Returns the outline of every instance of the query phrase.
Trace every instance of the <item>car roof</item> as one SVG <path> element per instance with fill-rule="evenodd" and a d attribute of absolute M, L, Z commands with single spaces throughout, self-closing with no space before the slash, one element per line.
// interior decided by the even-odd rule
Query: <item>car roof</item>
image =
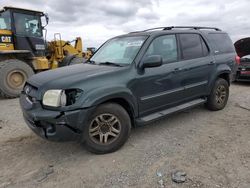
<path fill-rule="evenodd" d="M 160 27 L 148 29 L 147 30 L 137 31 L 132 32 L 122 35 L 121 35 L 117 37 L 134 36 L 146 36 L 159 35 L 169 33 L 169 34 L 174 33 L 172 34 L 181 33 L 201 33 L 205 34 L 216 33 L 226 33 L 224 32 L 218 28 L 212 27 L 205 27 L 187 26 L 171 26 L 169 27 Z"/>

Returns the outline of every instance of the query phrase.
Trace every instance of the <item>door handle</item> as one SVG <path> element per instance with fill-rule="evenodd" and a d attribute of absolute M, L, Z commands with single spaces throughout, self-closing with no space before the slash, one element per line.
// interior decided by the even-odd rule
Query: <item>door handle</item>
<path fill-rule="evenodd" d="M 182 70 L 182 68 L 175 68 L 174 70 L 174 74 L 175 73 Z"/>
<path fill-rule="evenodd" d="M 210 65 L 216 64 L 215 63 L 214 59 L 213 61 L 210 61 L 209 64 Z"/>

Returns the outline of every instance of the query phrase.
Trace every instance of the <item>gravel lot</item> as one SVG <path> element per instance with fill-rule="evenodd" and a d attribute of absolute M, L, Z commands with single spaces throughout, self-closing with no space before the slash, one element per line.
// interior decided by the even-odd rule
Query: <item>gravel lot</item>
<path fill-rule="evenodd" d="M 207 111 L 203 106 L 174 115 L 144 127 L 133 129 L 131 136 L 123 148 L 113 154 L 95 155 L 88 152 L 80 145 L 76 143 L 59 143 L 49 142 L 41 139 L 31 132 L 29 128 L 24 123 L 17 99 L 6 100 L 0 98 L 0 187 L 84 187 L 88 188 L 95 187 L 169 187 L 177 188 L 200 187 L 250 188 L 250 83 L 236 83 L 231 86 L 229 102 L 224 110 L 216 112 Z M 170 174 L 176 170 L 181 170 L 187 173 L 187 179 L 185 183 L 179 184 L 172 182 Z"/>

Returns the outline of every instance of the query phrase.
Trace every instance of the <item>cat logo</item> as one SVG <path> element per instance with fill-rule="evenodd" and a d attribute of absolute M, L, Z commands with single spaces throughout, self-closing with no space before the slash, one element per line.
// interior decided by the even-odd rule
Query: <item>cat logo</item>
<path fill-rule="evenodd" d="M 1 42 L 6 43 L 11 43 L 11 36 L 1 36 Z"/>

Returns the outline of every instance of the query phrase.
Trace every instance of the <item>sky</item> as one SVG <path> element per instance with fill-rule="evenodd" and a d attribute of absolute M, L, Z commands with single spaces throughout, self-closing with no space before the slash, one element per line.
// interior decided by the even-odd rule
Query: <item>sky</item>
<path fill-rule="evenodd" d="M 51 41 L 54 37 L 54 33 L 61 33 L 62 39 L 67 40 L 72 40 L 77 37 L 82 37 L 84 48 L 89 47 L 98 47 L 109 38 L 122 34 L 130 32 L 154 27 L 178 25 L 210 26 L 220 28 L 228 33 L 234 42 L 242 38 L 250 36 L 250 13 L 249 9 L 250 5 L 250 0 L 188 0 L 101 0 L 25 0 L 0 0 L 0 7 L 8 6 L 12 6 L 42 11 L 48 13 L 49 17 L 49 24 L 47 27 L 47 39 Z"/>

